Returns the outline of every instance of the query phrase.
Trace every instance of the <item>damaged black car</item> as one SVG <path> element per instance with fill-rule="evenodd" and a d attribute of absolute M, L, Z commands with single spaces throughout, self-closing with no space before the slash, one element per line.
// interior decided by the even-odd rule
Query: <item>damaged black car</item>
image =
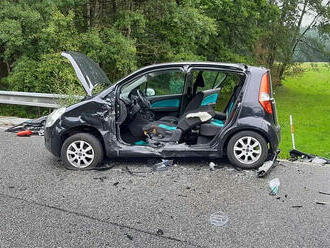
<path fill-rule="evenodd" d="M 48 116 L 45 127 L 45 143 L 48 150 L 56 156 L 61 158 L 67 167 L 73 169 L 90 169 L 99 165 L 105 157 L 150 157 L 167 158 L 190 157 L 220 158 L 226 156 L 233 165 L 245 169 L 259 168 L 269 157 L 276 153 L 280 139 L 280 129 L 277 119 L 275 102 L 272 95 L 271 79 L 269 69 L 236 64 L 205 62 L 186 62 L 158 64 L 145 67 L 127 76 L 100 93 L 93 95 L 93 89 L 100 84 L 111 84 L 103 70 L 93 61 L 85 55 L 75 52 L 65 52 L 61 54 L 70 61 L 88 96 L 83 101 L 67 107 L 58 109 Z"/>

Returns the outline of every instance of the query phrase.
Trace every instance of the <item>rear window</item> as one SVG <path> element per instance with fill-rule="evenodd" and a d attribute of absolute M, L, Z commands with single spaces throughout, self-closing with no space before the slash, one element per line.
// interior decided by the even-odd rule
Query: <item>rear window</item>
<path fill-rule="evenodd" d="M 199 73 L 201 72 L 203 77 L 205 86 L 202 88 L 197 88 L 197 92 L 213 89 L 219 88 L 219 87 L 221 83 L 224 79 L 226 77 L 226 73 L 220 71 L 210 70 L 204 70 L 202 71 L 198 70 L 194 70 L 193 73 L 193 82 L 195 82 Z"/>
<path fill-rule="evenodd" d="M 221 87 L 218 98 L 216 104 L 215 109 L 216 111 L 225 112 L 227 106 L 229 102 L 231 97 L 233 94 L 235 90 L 236 86 L 238 86 L 241 80 L 241 76 L 236 74 L 227 74 L 227 76 L 225 80 L 221 83 Z"/>

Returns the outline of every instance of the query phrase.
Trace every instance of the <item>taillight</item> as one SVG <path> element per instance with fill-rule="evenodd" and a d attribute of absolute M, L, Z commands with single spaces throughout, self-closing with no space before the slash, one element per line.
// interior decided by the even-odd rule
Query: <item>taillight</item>
<path fill-rule="evenodd" d="M 259 102 L 267 113 L 272 114 L 273 112 L 271 98 L 270 82 L 269 77 L 269 73 L 267 73 L 263 75 L 261 81 L 259 93 Z"/>

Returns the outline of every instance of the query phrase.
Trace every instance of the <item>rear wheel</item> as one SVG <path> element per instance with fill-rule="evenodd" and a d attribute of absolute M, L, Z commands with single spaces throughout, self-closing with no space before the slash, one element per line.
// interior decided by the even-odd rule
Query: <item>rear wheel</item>
<path fill-rule="evenodd" d="M 243 169 L 251 169 L 260 167 L 266 159 L 268 155 L 268 149 L 266 140 L 259 134 L 255 132 L 251 131 L 243 131 L 236 134 L 232 137 L 228 143 L 227 148 L 227 154 L 228 158 L 233 165 L 239 167 Z"/>
<path fill-rule="evenodd" d="M 102 162 L 103 158 L 103 148 L 101 142 L 94 136 L 90 134 L 86 133 L 78 133 L 73 135 L 66 139 L 62 147 L 61 152 L 61 156 L 62 160 L 67 168 L 69 169 L 84 170 L 94 168 Z"/>

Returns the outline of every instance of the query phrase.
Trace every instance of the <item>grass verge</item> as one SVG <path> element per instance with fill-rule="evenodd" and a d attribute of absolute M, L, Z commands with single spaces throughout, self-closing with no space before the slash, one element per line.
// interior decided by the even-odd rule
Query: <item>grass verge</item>
<path fill-rule="evenodd" d="M 289 122 L 289 114 L 293 116 L 296 144 L 297 149 L 307 153 L 311 153 L 330 158 L 330 68 L 328 64 L 322 63 L 312 64 L 306 63 L 302 65 L 304 72 L 298 76 L 294 77 L 292 76 L 285 79 L 282 86 L 277 87 L 274 91 L 277 105 L 279 120 L 282 130 L 282 141 L 280 145 L 282 159 L 289 157 L 288 151 L 292 149 L 292 145 Z"/>

